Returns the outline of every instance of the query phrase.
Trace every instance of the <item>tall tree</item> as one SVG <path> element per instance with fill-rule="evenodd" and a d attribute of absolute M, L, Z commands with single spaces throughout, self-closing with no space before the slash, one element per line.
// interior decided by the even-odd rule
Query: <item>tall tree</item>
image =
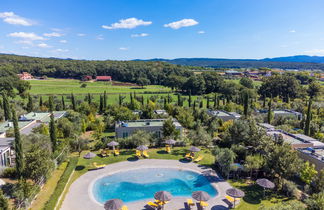
<path fill-rule="evenodd" d="M 103 113 L 104 106 L 103 97 L 104 96 L 100 95 L 100 99 L 99 108 L 99 113 Z"/>
<path fill-rule="evenodd" d="M 19 179 L 23 178 L 23 174 L 25 166 L 24 161 L 24 157 L 22 145 L 20 133 L 18 125 L 18 121 L 15 109 L 12 109 L 12 113 L 14 130 L 14 137 L 15 135 L 14 145 L 16 160 L 15 158 L 16 168 L 17 175 Z"/>
<path fill-rule="evenodd" d="M 53 112 L 50 116 L 49 130 L 50 132 L 50 139 L 52 143 L 52 148 L 53 152 L 56 151 L 57 147 L 57 143 L 56 128 L 54 117 L 54 116 Z"/>
<path fill-rule="evenodd" d="M 43 105 L 43 100 L 42 96 L 40 96 L 39 101 L 39 107 L 42 107 Z"/>
<path fill-rule="evenodd" d="M 27 112 L 31 112 L 33 109 L 33 101 L 31 96 L 29 93 L 28 97 L 27 110 Z"/>
<path fill-rule="evenodd" d="M 88 102 L 88 104 L 91 104 L 92 102 L 92 98 L 90 93 L 88 93 L 88 98 L 87 96 Z"/>
<path fill-rule="evenodd" d="M 177 137 L 177 131 L 175 125 L 174 126 L 172 118 L 168 118 L 168 119 L 164 121 L 162 130 L 163 134 L 163 137 Z"/>
<path fill-rule="evenodd" d="M 49 103 L 49 111 L 52 112 L 53 112 L 54 108 L 54 100 L 53 96 L 49 96 L 48 105 Z"/>
<path fill-rule="evenodd" d="M 4 114 L 5 120 L 10 120 L 11 118 L 11 114 L 9 102 L 6 94 L 4 93 L 2 94 L 3 100 L 3 104 Z"/>
<path fill-rule="evenodd" d="M 192 102 L 191 89 L 189 92 L 189 97 L 188 102 L 190 108 L 192 104 Z"/>
<path fill-rule="evenodd" d="M 106 91 L 104 91 L 103 100 L 103 110 L 106 110 L 107 106 L 107 96 Z"/>
<path fill-rule="evenodd" d="M 312 101 L 322 92 L 321 85 L 317 82 L 312 82 L 309 86 L 307 92 L 309 96 L 309 99 L 307 112 L 307 116 L 305 124 L 304 133 L 305 135 L 309 135 L 310 133 L 310 125 L 312 114 L 311 110 L 312 108 Z"/>
<path fill-rule="evenodd" d="M 76 103 L 75 98 L 73 93 L 72 92 L 71 97 L 72 108 L 75 112 L 76 110 Z"/>
<path fill-rule="evenodd" d="M 65 110 L 66 110 L 65 102 L 64 97 L 65 96 L 62 96 L 61 101 L 62 105 L 62 109 Z"/>
<path fill-rule="evenodd" d="M 206 99 L 207 99 L 207 109 L 211 108 L 210 107 L 210 101 L 208 95 Z"/>
<path fill-rule="evenodd" d="M 267 118 L 267 123 L 271 124 L 272 118 L 273 118 L 272 107 L 272 99 L 271 97 L 268 103 L 268 107 Z"/>
<path fill-rule="evenodd" d="M 244 94 L 244 116 L 247 117 L 248 116 L 249 106 L 249 95 L 248 91 L 245 91 Z"/>

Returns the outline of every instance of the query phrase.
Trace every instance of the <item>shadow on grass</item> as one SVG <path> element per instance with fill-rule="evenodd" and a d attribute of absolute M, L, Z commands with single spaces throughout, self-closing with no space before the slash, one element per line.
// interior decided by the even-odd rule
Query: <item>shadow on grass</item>
<path fill-rule="evenodd" d="M 191 159 L 185 158 L 181 158 L 183 159 L 179 159 L 179 162 L 184 163 L 188 163 L 192 162 Z"/>
<path fill-rule="evenodd" d="M 75 167 L 75 171 L 80 171 L 84 169 L 86 167 L 83 165 L 79 165 Z"/>
<path fill-rule="evenodd" d="M 139 159 L 140 158 L 134 156 L 132 157 L 127 158 L 127 161 L 134 162 L 134 161 L 138 161 Z"/>
<path fill-rule="evenodd" d="M 123 155 L 130 155 L 135 154 L 135 152 L 131 150 L 127 150 L 125 151 L 121 151 L 120 154 Z"/>
<path fill-rule="evenodd" d="M 159 154 L 169 154 L 164 150 L 160 150 L 156 152 Z"/>
<path fill-rule="evenodd" d="M 225 210 L 229 209 L 229 208 L 222 205 L 216 205 L 212 207 L 211 210 Z"/>

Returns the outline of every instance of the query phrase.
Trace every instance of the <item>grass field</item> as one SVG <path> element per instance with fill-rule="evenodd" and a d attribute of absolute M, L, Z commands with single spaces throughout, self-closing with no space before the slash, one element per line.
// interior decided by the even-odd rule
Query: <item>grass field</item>
<path fill-rule="evenodd" d="M 77 94 L 88 94 L 86 93 L 99 94 L 105 91 L 111 94 L 126 93 L 135 92 L 139 93 L 150 92 L 169 92 L 172 90 L 167 87 L 155 85 L 150 85 L 145 87 L 144 89 L 138 86 L 134 85 L 130 86 L 127 83 L 127 86 L 119 85 L 113 85 L 109 82 L 87 82 L 84 84 L 88 85 L 84 88 L 81 87 L 82 82 L 78 80 L 70 79 L 50 79 L 46 80 L 30 80 L 31 88 L 30 93 L 33 95 L 47 95 L 51 94 L 55 95 L 70 94 L 72 93 Z"/>

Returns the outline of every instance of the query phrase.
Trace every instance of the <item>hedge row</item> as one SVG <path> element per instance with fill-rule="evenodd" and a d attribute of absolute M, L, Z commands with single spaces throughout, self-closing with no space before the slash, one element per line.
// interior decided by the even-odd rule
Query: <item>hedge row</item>
<path fill-rule="evenodd" d="M 57 203 L 59 198 L 63 191 L 69 179 L 71 174 L 76 167 L 76 166 L 78 162 L 78 158 L 77 157 L 74 157 L 70 158 L 69 162 L 65 170 L 57 184 L 55 189 L 53 193 L 50 197 L 48 201 L 46 203 L 43 209 L 46 210 L 53 210 L 55 207 Z"/>

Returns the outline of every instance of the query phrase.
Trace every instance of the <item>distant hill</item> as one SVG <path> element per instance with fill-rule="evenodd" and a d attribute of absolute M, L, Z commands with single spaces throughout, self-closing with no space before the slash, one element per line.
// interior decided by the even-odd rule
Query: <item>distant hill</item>
<path fill-rule="evenodd" d="M 313 56 L 301 55 L 298 55 L 294 56 L 282 57 L 270 58 L 261 59 L 264 61 L 271 61 L 288 62 L 295 62 L 312 63 L 324 63 L 324 56 Z"/>
<path fill-rule="evenodd" d="M 311 56 L 307 56 L 299 55 L 301 56 L 280 57 L 276 58 L 254 59 L 232 59 L 210 58 L 188 58 L 166 59 L 162 59 L 157 58 L 143 61 L 158 61 L 167 62 L 173 64 L 191 66 L 209 67 L 216 68 L 256 68 L 265 67 L 270 68 L 293 69 L 301 70 L 304 69 L 319 69 L 324 70 L 324 57 Z"/>

